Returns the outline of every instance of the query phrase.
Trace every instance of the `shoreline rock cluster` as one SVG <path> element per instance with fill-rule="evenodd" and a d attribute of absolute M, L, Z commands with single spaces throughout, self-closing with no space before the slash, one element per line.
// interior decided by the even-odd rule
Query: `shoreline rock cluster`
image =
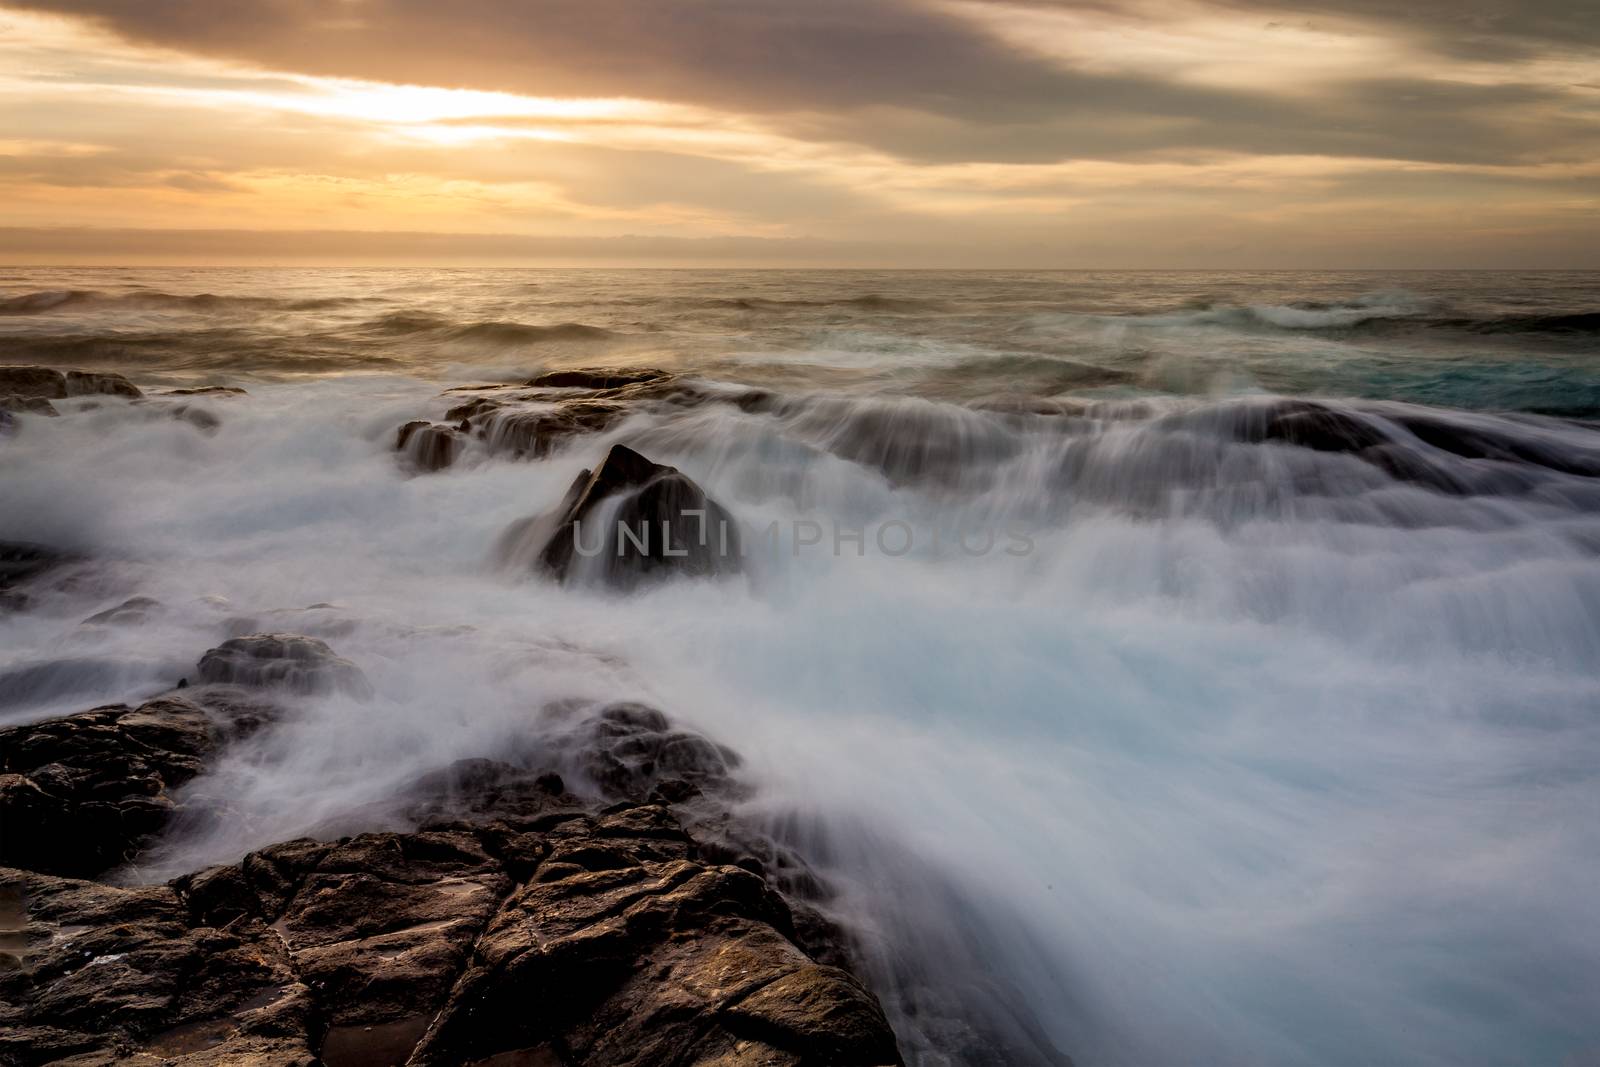
<path fill-rule="evenodd" d="M 0 431 L 15 430 L 17 414 L 57 417 L 63 413 L 53 402 L 99 398 L 119 398 L 132 404 L 143 405 L 154 416 L 164 415 L 187 423 L 200 432 L 210 434 L 219 428 L 221 420 L 213 411 L 196 403 L 198 399 L 246 395 L 242 387 L 204 386 L 170 389 L 148 394 L 121 374 L 113 372 L 91 372 L 73 369 L 63 370 L 33 365 L 0 365 Z"/>
<path fill-rule="evenodd" d="M 170 692 L 134 708 L 118 705 L 0 731 L 0 819 L 6 828 L 0 883 L 0 1064 L 320 1065 L 339 1067 L 539 1064 L 590 1067 L 655 1064 L 874 1065 L 902 1062 L 879 1002 L 850 971 L 847 938 L 796 890 L 823 891 L 799 858 L 740 831 L 729 806 L 740 794 L 736 755 L 643 705 L 556 705 L 530 716 L 530 748 L 507 759 L 465 759 L 423 778 L 407 796 L 412 830 L 283 842 L 159 886 L 106 883 L 183 807 L 182 787 L 225 747 L 273 725 L 276 692 L 346 685 L 341 659 L 319 641 L 297 635 L 258 634 L 210 651 L 203 662 L 228 664 L 227 678 Z M 276 654 L 292 671 L 260 668 Z"/>

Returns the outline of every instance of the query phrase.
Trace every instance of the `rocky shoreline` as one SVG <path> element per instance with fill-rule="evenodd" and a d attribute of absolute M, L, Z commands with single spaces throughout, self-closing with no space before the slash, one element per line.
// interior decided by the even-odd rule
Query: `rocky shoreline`
<path fill-rule="evenodd" d="M 828 890 L 803 859 L 739 821 L 732 807 L 749 789 L 736 778 L 737 755 L 643 705 L 565 703 L 530 710 L 525 750 L 460 761 L 418 782 L 405 794 L 407 830 L 286 841 L 161 885 L 139 884 L 139 858 L 168 830 L 219 815 L 189 803 L 185 788 L 230 746 L 271 727 L 297 699 L 329 693 L 370 700 L 367 678 L 315 635 L 259 631 L 235 636 L 206 652 L 176 688 L 136 705 L 109 705 L 0 732 L 0 1064 L 418 1065 L 609 1067 L 634 1064 L 891 1065 L 902 1060 L 882 1007 L 852 971 L 850 939 L 818 909 Z M 499 451 L 541 454 L 568 434 L 604 428 L 632 401 L 668 395 L 672 380 L 661 375 L 582 372 L 529 382 L 555 394 L 474 397 L 456 429 L 424 423 L 401 428 L 396 445 L 421 470 L 445 466 L 469 432 Z M 547 516 L 534 516 L 523 562 L 565 579 L 573 559 L 563 537 L 604 498 L 624 495 L 641 524 L 687 505 L 724 513 L 681 473 L 618 446 Z M 143 393 L 121 377 L 8 367 L 0 377 L 5 411 L 54 416 L 49 400 L 100 393 L 143 403 Z M 26 585 L 67 560 L 41 545 L 6 545 L 0 577 L 9 610 L 27 608 Z M 648 571 L 714 572 L 719 562 L 702 553 L 682 562 L 666 546 L 603 572 L 606 583 L 626 586 Z M 149 606 L 134 597 L 100 622 L 140 622 Z M 178 393 L 164 405 L 200 427 Z"/>
<path fill-rule="evenodd" d="M 0 820 L 6 828 L 0 888 L 0 1063 L 153 1064 L 367 1065 L 886 1064 L 900 1063 L 895 1038 L 875 997 L 851 974 L 849 939 L 802 896 L 827 893 L 799 857 L 741 828 L 728 803 L 741 794 L 735 755 L 640 704 L 559 705 L 530 714 L 544 761 L 464 760 L 418 783 L 409 798 L 412 830 L 284 842 L 162 885 L 125 885 L 126 864 L 182 811 L 182 787 L 229 743 L 270 725 L 277 712 L 269 690 L 210 683 L 178 689 L 136 707 L 113 706 L 0 731 Z M 289 648 L 280 634 L 258 646 Z"/>
<path fill-rule="evenodd" d="M 331 648 L 354 624 L 321 618 L 334 607 L 264 608 L 225 620 L 216 645 L 143 690 L 142 700 L 0 729 L 0 1065 L 223 1064 L 346 1067 L 612 1067 L 616 1065 L 878 1065 L 914 1062 L 1067 1064 L 961 934 L 931 930 L 872 931 L 839 925 L 841 895 L 807 857 L 826 863 L 826 845 L 740 814 L 753 792 L 735 753 L 643 704 L 570 701 L 530 707 L 517 741 L 437 769 L 399 792 L 388 815 L 258 849 L 238 860 L 153 885 L 140 871 L 162 867 L 174 840 L 231 824 L 228 800 L 208 792 L 207 771 L 233 753 L 265 741 L 310 698 L 372 702 L 375 690 L 359 666 Z M 648 581 L 740 575 L 739 519 L 681 471 L 616 442 L 555 501 L 504 529 L 490 557 L 510 575 L 626 591 Z M 654 370 L 602 368 L 546 374 L 521 385 L 462 387 L 441 395 L 446 421 L 411 420 L 398 428 L 392 445 L 402 472 L 423 476 L 484 458 L 535 459 L 654 407 L 726 402 L 750 414 L 772 410 L 767 391 L 717 389 Z M 147 394 L 119 376 L 0 367 L 0 437 L 25 421 L 121 402 L 210 435 L 224 423 L 204 402 L 243 394 L 221 386 Z M 47 545 L 0 542 L 0 612 L 36 610 L 95 564 Z M 79 627 L 141 626 L 171 609 L 127 587 L 122 602 L 83 619 Z M 964 923 L 959 895 L 934 885 L 932 871 L 909 875 L 934 899 L 934 926 Z M 0 681 L 26 692 L 38 671 L 82 670 L 83 659 L 25 667 Z M 624 553 L 618 522 L 647 540 Z M 654 451 L 650 437 L 621 439 Z"/>

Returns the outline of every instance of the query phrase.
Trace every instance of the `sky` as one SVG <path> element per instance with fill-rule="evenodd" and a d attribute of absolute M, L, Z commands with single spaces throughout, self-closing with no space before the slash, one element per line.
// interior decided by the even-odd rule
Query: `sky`
<path fill-rule="evenodd" d="M 0 263 L 366 263 L 1155 268 L 1600 268 L 1600 0 L 1310 0 L 1290 6 L 1265 0 L 0 0 Z"/>

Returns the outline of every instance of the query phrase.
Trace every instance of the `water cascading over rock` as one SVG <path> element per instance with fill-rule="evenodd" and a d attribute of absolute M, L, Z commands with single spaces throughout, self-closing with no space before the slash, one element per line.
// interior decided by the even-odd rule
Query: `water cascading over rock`
<path fill-rule="evenodd" d="M 734 517 L 677 468 L 655 463 L 625 445 L 614 445 L 598 468 L 580 472 L 555 511 L 515 523 L 502 537 L 498 555 L 508 567 L 539 569 L 563 581 L 593 576 L 614 587 L 629 588 L 646 578 L 673 575 L 710 576 L 740 571 L 739 536 Z"/>

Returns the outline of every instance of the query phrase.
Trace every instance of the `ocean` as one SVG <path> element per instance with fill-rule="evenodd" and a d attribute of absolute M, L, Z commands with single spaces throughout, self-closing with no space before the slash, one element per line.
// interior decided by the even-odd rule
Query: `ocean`
<path fill-rule="evenodd" d="M 834 911 L 866 947 L 867 971 L 915 1065 L 949 1063 L 933 1004 L 953 1003 L 1011 1033 L 1015 1062 L 1098 1064 L 1588 1064 L 1600 1059 L 1600 273 L 1586 272 L 1108 272 L 0 268 L 0 362 L 122 372 L 152 399 L 74 398 L 0 424 L 0 536 L 78 552 L 91 566 L 0 622 L 0 726 L 165 690 L 225 635 L 248 625 L 320 635 L 368 676 L 376 695 L 313 697 L 185 788 L 191 810 L 126 877 L 157 882 L 289 837 L 397 826 L 404 785 L 450 761 L 511 748 L 542 704 L 575 696 L 650 702 L 743 754 L 748 814 L 800 849 L 838 890 Z M 779 531 L 734 579 L 659 581 L 625 594 L 497 566 L 494 546 L 515 522 L 554 507 L 570 482 L 619 441 L 683 470 L 749 529 Z M 696 384 L 695 400 L 643 404 L 607 427 L 522 459 L 471 446 L 446 470 L 420 474 L 396 449 L 396 428 L 461 402 L 444 391 L 590 367 L 661 368 Z M 135 595 L 158 602 L 139 626 L 82 626 L 82 619 Z M 199 385 L 241 387 L 242 395 L 153 396 Z"/>

